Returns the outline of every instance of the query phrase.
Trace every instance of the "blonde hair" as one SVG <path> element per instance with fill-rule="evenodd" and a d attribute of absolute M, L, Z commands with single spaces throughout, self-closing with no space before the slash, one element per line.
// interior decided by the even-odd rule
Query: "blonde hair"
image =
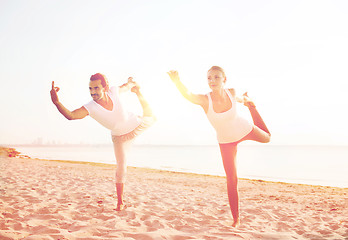
<path fill-rule="evenodd" d="M 218 66 L 212 66 L 208 71 L 208 72 L 212 70 L 216 70 L 221 72 L 224 78 L 226 78 L 225 72 L 224 72 L 223 68 L 222 68 Z"/>

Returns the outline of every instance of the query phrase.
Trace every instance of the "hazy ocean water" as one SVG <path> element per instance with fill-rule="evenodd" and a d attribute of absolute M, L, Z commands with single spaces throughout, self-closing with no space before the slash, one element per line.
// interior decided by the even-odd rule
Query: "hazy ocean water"
<path fill-rule="evenodd" d="M 241 145 L 238 147 L 237 162 L 238 177 L 243 178 L 267 180 L 294 183 L 310 184 L 328 186 L 343 187 L 348 188 L 348 146 L 286 146 L 264 145 Z M 163 146 L 133 145 L 130 150 L 127 161 L 128 166 L 153 168 L 158 169 L 174 171 L 225 176 L 218 146 Z M 33 158 L 40 158 L 52 160 L 67 160 L 116 164 L 112 145 L 105 146 L 17 146 L 16 149 L 22 153 L 30 156 Z"/>

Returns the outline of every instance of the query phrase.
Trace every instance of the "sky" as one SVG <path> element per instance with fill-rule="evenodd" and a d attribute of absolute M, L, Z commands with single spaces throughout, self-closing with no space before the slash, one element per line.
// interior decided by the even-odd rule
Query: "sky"
<path fill-rule="evenodd" d="M 91 100 L 88 88 L 89 79 L 92 74 L 100 72 L 106 75 L 111 85 L 122 85 L 130 75 L 138 82 L 144 95 L 152 107 L 157 119 L 156 124 L 137 139 L 137 144 L 216 144 L 216 136 L 202 109 L 184 99 L 166 74 L 170 70 L 177 70 L 183 83 L 194 93 L 209 93 L 206 75 L 210 66 L 217 65 L 225 69 L 227 77 L 226 88 L 234 88 L 239 96 L 247 90 L 272 134 L 271 144 L 299 144 L 348 145 L 348 129 L 346 125 L 348 118 L 348 70 L 348 1 L 342 0 L 323 1 L 319 0 L 263 1 L 254 0 L 240 1 L 232 0 L 212 1 L 192 0 L 104 1 L 74 0 L 40 1 L 0 0 L 0 75 L 1 83 L 0 106 L 0 144 L 28 144 L 40 141 L 44 143 L 73 143 L 100 144 L 111 143 L 110 132 L 89 117 L 81 120 L 68 121 L 59 113 L 51 101 L 49 92 L 52 80 L 60 88 L 59 99 L 70 111 L 78 108 Z M 130 111 L 141 114 L 141 109 L 131 92 L 123 95 Z M 245 107 L 238 105 L 240 114 L 251 121 L 250 115 Z"/>

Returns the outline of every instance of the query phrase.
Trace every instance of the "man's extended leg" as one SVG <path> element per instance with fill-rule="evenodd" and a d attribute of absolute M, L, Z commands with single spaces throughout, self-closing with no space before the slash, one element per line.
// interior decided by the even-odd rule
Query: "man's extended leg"
<path fill-rule="evenodd" d="M 135 86 L 130 90 L 136 94 L 142 107 L 143 111 L 143 116 L 146 117 L 153 117 L 153 114 L 151 109 L 148 103 L 145 99 L 140 91 L 140 90 L 139 86 Z"/>

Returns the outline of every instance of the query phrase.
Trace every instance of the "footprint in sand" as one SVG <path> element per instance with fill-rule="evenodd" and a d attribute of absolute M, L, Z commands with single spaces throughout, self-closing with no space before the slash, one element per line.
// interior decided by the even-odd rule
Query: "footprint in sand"
<path fill-rule="evenodd" d="M 143 223 L 148 227 L 147 230 L 147 231 L 151 232 L 149 231 L 156 231 L 156 230 L 164 228 L 164 226 L 159 220 L 155 220 L 151 221 L 148 220 Z"/>
<path fill-rule="evenodd" d="M 145 213 L 145 215 L 144 215 L 139 219 L 142 221 L 148 220 L 151 219 L 151 213 Z"/>
<path fill-rule="evenodd" d="M 118 216 L 123 217 L 124 217 L 129 220 L 134 220 L 136 217 L 136 215 L 134 211 L 130 211 L 130 210 L 125 209 L 123 210 L 118 212 L 114 211 L 116 212 Z"/>
<path fill-rule="evenodd" d="M 167 211 L 166 213 L 165 211 L 163 218 L 168 221 L 171 221 L 177 218 L 178 217 L 177 212 L 171 211 Z"/>

